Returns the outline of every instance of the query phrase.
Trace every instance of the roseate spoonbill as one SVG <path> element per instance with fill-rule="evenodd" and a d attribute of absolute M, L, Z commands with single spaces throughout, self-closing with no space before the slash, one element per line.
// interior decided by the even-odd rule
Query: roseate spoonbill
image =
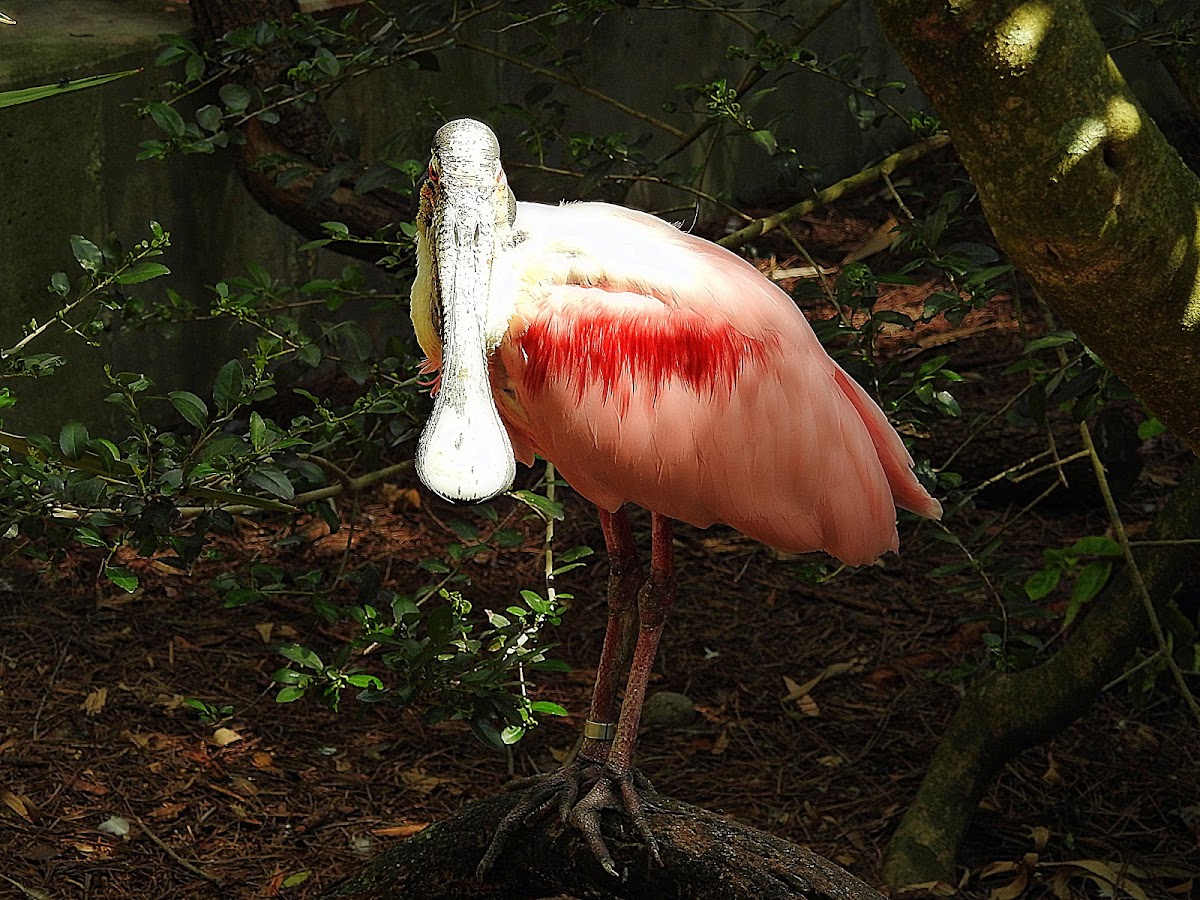
<path fill-rule="evenodd" d="M 646 214 L 599 202 L 551 206 L 517 201 L 507 183 L 495 134 L 481 122 L 459 118 L 438 130 L 417 217 L 418 270 L 412 292 L 412 318 L 428 371 L 441 371 L 433 408 L 418 445 L 417 472 L 427 486 L 450 501 L 482 501 L 510 488 L 517 458 L 530 465 L 536 453 L 552 461 L 573 489 L 597 506 L 611 563 L 607 628 L 584 740 L 573 764 L 535 780 L 500 828 L 479 868 L 485 873 L 524 816 L 556 800 L 561 815 L 582 831 L 604 869 L 617 874 L 599 829 L 601 809 L 622 807 L 657 860 L 658 852 L 638 791 L 647 787 L 631 765 L 641 708 L 663 624 L 674 599 L 673 518 L 702 527 L 721 521 L 773 547 L 794 552 L 825 550 L 848 564 L 865 564 L 898 547 L 896 505 L 934 519 L 942 510 L 915 478 L 906 448 L 877 405 L 824 351 L 807 322 L 788 296 L 741 257 Z M 626 511 L 629 502 L 651 510 L 651 572 L 644 584 Z M 639 626 L 623 700 L 617 712 L 616 679 L 621 644 L 634 616 Z"/>

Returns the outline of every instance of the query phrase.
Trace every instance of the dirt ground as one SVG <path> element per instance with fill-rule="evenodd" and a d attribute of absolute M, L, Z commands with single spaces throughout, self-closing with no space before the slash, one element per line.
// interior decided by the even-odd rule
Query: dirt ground
<path fill-rule="evenodd" d="M 96 584 L 94 559 L 82 558 L 36 586 L 19 569 L 0 597 L 0 896 L 64 898 L 313 897 L 377 851 L 473 799 L 501 790 L 509 764 L 457 722 L 427 728 L 417 716 L 349 703 L 339 717 L 313 702 L 277 706 L 269 674 L 281 664 L 270 643 L 289 635 L 321 640 L 311 615 L 284 602 L 225 610 L 206 584 L 216 570 L 180 577 L 142 568 L 143 585 L 132 597 Z M 905 554 L 815 587 L 798 586 L 793 574 L 810 560 L 781 560 L 731 531 L 679 529 L 680 602 L 667 630 L 654 689 L 684 693 L 696 707 L 690 724 L 646 727 L 640 744 L 641 764 L 661 792 L 726 813 L 827 855 L 870 882 L 877 882 L 885 844 L 914 792 L 959 690 L 938 676 L 978 656 L 977 633 L 958 621 L 987 602 L 925 574 L 951 556 L 923 527 L 904 535 Z M 1058 738 L 1015 759 L 984 798 L 964 861 L 964 892 L 977 897 L 1030 876 L 1026 896 L 1045 896 L 1057 873 L 1073 896 L 1104 896 L 1102 873 L 1127 867 L 1147 896 L 1196 896 L 1200 751 L 1182 705 L 1165 686 L 1145 708 L 1135 707 L 1119 687 Z M 572 573 L 577 600 L 556 636 L 573 673 L 538 678 L 538 695 L 565 704 L 572 719 L 546 723 L 519 745 L 511 764 L 518 774 L 548 769 L 571 745 L 586 704 L 603 621 L 604 563 Z M 440 519 L 428 511 L 373 502 L 359 510 L 365 536 L 356 551 L 393 562 L 392 577 L 401 585 L 423 545 L 446 540 Z M 480 601 L 504 606 L 520 585 L 538 582 L 538 546 L 510 550 L 474 574 Z M 1036 553 L 1042 544 L 1104 530 L 1098 513 L 1026 517 L 1011 537 Z M 566 545 L 603 543 L 583 502 L 570 502 Z M 233 709 L 220 734 L 180 701 L 190 697 Z M 262 553 L 272 532 L 244 519 L 237 542 L 244 554 Z M 789 701 L 789 692 L 824 673 L 826 678 Z"/>
<path fill-rule="evenodd" d="M 0 591 L 0 899 L 316 897 L 376 853 L 472 800 L 498 792 L 510 775 L 550 770 L 572 746 L 586 709 L 603 627 L 606 566 L 602 554 L 564 580 L 577 599 L 552 637 L 572 673 L 537 677 L 535 697 L 559 702 L 572 714 L 536 728 L 508 759 L 477 742 L 463 722 L 426 726 L 418 714 L 348 701 L 339 716 L 311 700 L 279 706 L 269 675 L 283 664 L 273 647 L 284 640 L 337 641 L 301 601 L 282 598 L 228 610 L 208 583 L 223 570 L 276 559 L 340 566 L 346 538 L 302 525 L 300 543 L 274 548 L 287 523 L 242 518 L 235 536 L 218 540 L 222 559 L 200 563 L 189 576 L 130 557 L 142 585 L 130 596 L 98 577 L 101 558 L 80 551 L 51 572 L 6 548 Z M 968 676 L 985 664 L 975 616 L 996 612 L 995 602 L 961 575 L 932 578 L 933 569 L 959 558 L 931 524 L 905 523 L 900 556 L 814 584 L 814 558 L 785 559 L 727 529 L 677 528 L 679 603 L 667 627 L 652 689 L 686 695 L 693 710 L 686 723 L 646 725 L 639 744 L 640 766 L 662 793 L 727 814 L 828 856 L 873 885 L 879 883 L 882 858 Z M 1200 745 L 1183 703 L 1165 681 L 1143 702 L 1121 682 L 1057 738 L 1014 759 L 983 798 L 961 862 L 961 897 L 1200 897 Z M 383 489 L 342 514 L 356 518 L 355 564 L 371 559 L 401 593 L 427 580 L 415 565 L 453 539 L 438 503 L 405 504 Z M 963 513 L 952 526 L 961 535 L 978 525 L 1005 530 L 1005 551 L 1036 568 L 1042 549 L 1108 529 L 1103 512 L 1072 502 L 1011 516 L 1023 500 Z M 497 609 L 510 605 L 520 588 L 541 586 L 541 536 L 531 527 L 528 543 L 472 562 L 472 602 Z M 1182 456 L 1162 452 L 1148 464 L 1120 509 L 1134 535 L 1149 520 L 1182 466 Z M 593 513 L 570 495 L 558 545 L 604 545 Z M 982 362 L 962 390 L 983 400 L 1003 364 Z M 204 722 L 185 698 L 232 709 L 217 722 Z M 967 328 L 1005 330 L 1004 313 L 993 308 Z M 981 436 L 980 448 L 1007 442 L 999 432 Z M 956 437 L 934 436 L 943 459 Z M 648 522 L 637 519 L 644 546 Z"/>

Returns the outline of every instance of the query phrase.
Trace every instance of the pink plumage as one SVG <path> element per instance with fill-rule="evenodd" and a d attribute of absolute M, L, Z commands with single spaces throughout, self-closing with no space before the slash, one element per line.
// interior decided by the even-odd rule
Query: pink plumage
<path fill-rule="evenodd" d="M 822 549 L 850 564 L 864 564 L 898 547 L 895 506 L 934 518 L 942 511 L 913 475 L 910 455 L 878 406 L 823 350 L 802 314 L 784 292 L 738 256 L 648 215 L 605 204 L 545 205 L 520 203 L 516 224 L 519 242 L 493 263 L 493 289 L 514 291 L 516 313 L 491 365 L 492 388 L 518 458 L 529 465 L 535 452 L 552 461 L 575 491 L 610 512 L 627 501 L 701 527 L 721 521 L 771 546 L 796 553 Z"/>
<path fill-rule="evenodd" d="M 462 119 L 444 124 L 435 137 L 428 181 L 422 187 L 412 312 L 418 339 L 429 355 L 425 371 L 444 369 L 442 383 L 418 446 L 416 468 L 424 483 L 448 499 L 474 501 L 494 496 L 512 485 L 516 457 L 530 465 L 536 452 L 554 462 L 574 489 L 597 505 L 610 560 L 608 618 L 590 709 L 577 756 L 557 772 L 534 779 L 498 827 L 477 871 L 484 874 L 528 816 L 555 804 L 580 829 L 602 868 L 620 877 L 600 830 L 602 810 L 623 808 L 654 859 L 660 859 L 632 762 L 637 733 L 655 654 L 675 595 L 672 519 L 703 526 L 722 521 L 774 547 L 799 552 L 824 549 L 848 563 L 864 564 L 897 547 L 896 505 L 936 518 L 942 509 L 919 484 L 902 441 L 870 397 L 829 358 L 788 296 L 739 257 L 647 215 L 604 204 L 542 205 L 516 202 L 505 181 L 496 135 L 484 123 Z M 644 581 L 625 502 L 651 510 L 650 573 Z M 628 635 L 637 632 L 623 698 L 617 699 L 619 660 Z"/>

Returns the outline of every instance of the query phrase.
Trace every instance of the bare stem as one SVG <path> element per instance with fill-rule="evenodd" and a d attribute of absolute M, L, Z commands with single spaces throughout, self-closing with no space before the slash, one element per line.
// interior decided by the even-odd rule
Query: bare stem
<path fill-rule="evenodd" d="M 458 40 L 456 46 L 492 57 L 568 86 L 584 94 L 600 101 L 638 120 L 668 133 L 677 138 L 686 136 L 683 130 L 634 108 L 571 77 L 501 51 L 466 41 Z"/>
<path fill-rule="evenodd" d="M 846 194 L 874 184 L 885 174 L 889 175 L 898 169 L 948 145 L 950 141 L 949 135 L 938 134 L 891 154 L 879 163 L 839 181 L 820 191 L 813 197 L 766 217 L 759 219 L 721 239 L 718 243 L 728 248 L 739 247 L 787 222 L 794 221 L 838 199 Z"/>

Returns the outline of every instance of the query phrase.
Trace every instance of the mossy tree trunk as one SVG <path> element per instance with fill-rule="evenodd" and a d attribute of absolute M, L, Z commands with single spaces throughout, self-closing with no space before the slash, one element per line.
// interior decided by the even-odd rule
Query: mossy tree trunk
<path fill-rule="evenodd" d="M 936 881 L 952 882 L 957 851 L 980 797 L 1004 763 L 1015 754 L 1054 735 L 1080 715 L 1119 672 L 1150 629 L 1143 598 L 1126 569 L 1091 604 L 1090 612 L 1077 624 L 1058 652 L 1045 663 L 1018 673 L 988 675 L 972 687 L 962 701 L 939 744 L 921 786 L 887 850 L 883 875 L 890 886 L 900 887 Z M 1154 522 L 1147 539 L 1167 541 L 1200 537 L 1200 464 L 1196 464 L 1180 483 Z M 1195 560 L 1195 545 L 1178 544 L 1142 549 L 1135 554 L 1150 596 L 1160 598 L 1159 607 L 1175 592 L 1185 568 Z"/>
<path fill-rule="evenodd" d="M 1080 0 L 1050 3 L 1015 0 L 875 0 L 886 31 L 948 128 L 955 146 L 979 190 L 984 210 L 1000 243 L 1058 315 L 1192 448 L 1200 450 L 1200 185 L 1137 102 L 1106 52 Z M 1027 672 L 986 677 L 969 692 L 950 723 L 917 796 L 889 846 L 884 875 L 892 886 L 952 880 L 956 853 L 978 799 L 1004 762 L 1017 752 L 1056 733 L 1083 712 L 1147 634 L 1148 621 L 1140 596 L 1124 573 L 1100 596 L 1054 658 Z M 1200 467 L 1189 474 L 1155 522 L 1154 536 L 1176 538 L 1200 534 Z M 1169 597 L 1195 549 L 1176 547 L 1147 550 L 1138 557 L 1152 597 Z"/>
<path fill-rule="evenodd" d="M 1186 167 L 1139 104 L 1105 50 L 1081 0 L 875 0 L 885 31 L 948 128 L 955 146 L 979 190 L 983 208 L 999 242 L 1058 315 L 1192 448 L 1200 451 L 1200 181 Z"/>

